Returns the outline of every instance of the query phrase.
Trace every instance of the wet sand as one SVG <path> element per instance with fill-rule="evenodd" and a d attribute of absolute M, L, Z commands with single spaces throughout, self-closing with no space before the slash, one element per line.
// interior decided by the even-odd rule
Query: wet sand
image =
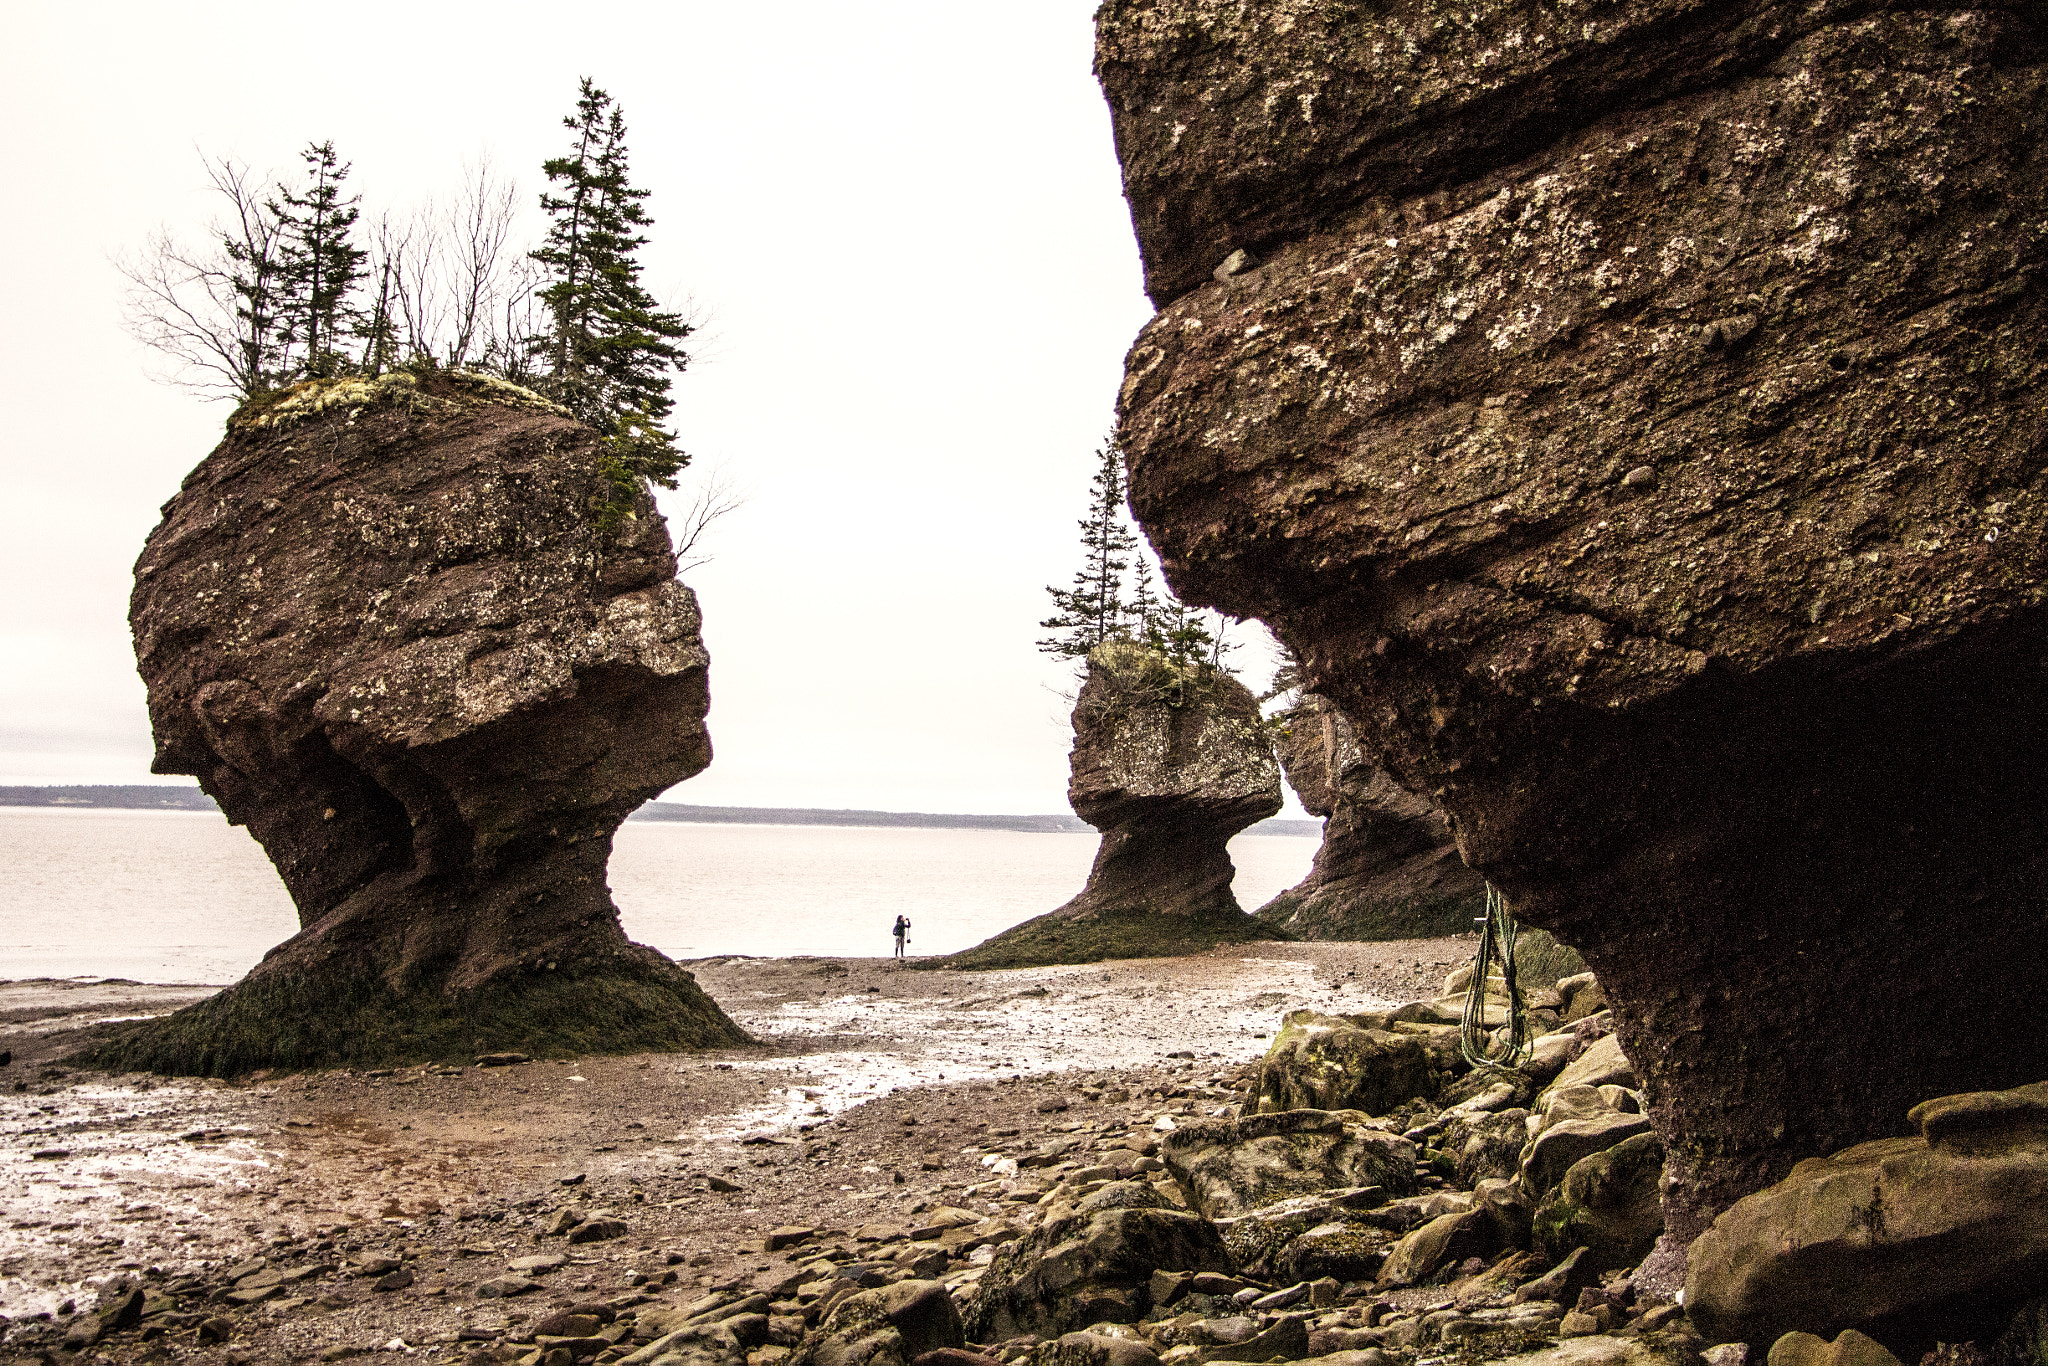
<path fill-rule="evenodd" d="M 671 1296 L 780 1275 L 790 1259 L 758 1252 L 766 1230 L 789 1223 L 839 1228 L 913 1221 L 913 1210 L 965 1201 L 990 1175 L 992 1136 L 1109 1135 L 1171 1113 L 1206 1113 L 1260 1054 L 1285 1009 L 1366 1009 L 1432 994 L 1471 941 L 1445 939 L 1378 944 L 1241 944 L 1196 957 L 996 972 L 910 971 L 886 959 L 712 959 L 690 965 L 708 990 L 760 1043 L 719 1052 L 242 1079 L 235 1084 L 64 1072 L 54 1061 L 120 1019 L 177 1009 L 217 988 L 39 982 L 0 983 L 0 1046 L 15 1057 L 0 1073 L 0 1313 L 17 1320 L 93 1304 L 98 1285 L 125 1272 L 153 1290 L 209 1279 L 257 1255 L 318 1270 L 270 1300 L 230 1311 L 235 1343 L 249 1360 L 281 1360 L 402 1343 L 420 1353 L 451 1355 L 556 1302 L 658 1291 Z M 475 1287 L 536 1252 L 564 1255 L 541 1292 L 516 1300 L 477 1298 Z M 102 1344 L 109 1359 L 219 1359 L 182 1323 L 147 1343 Z M 624 1236 L 567 1248 L 540 1227 L 562 1205 L 624 1222 Z M 418 1268 L 415 1285 L 379 1294 L 349 1271 L 381 1256 Z M 22 1337 L 0 1337 L 0 1359 Z"/>

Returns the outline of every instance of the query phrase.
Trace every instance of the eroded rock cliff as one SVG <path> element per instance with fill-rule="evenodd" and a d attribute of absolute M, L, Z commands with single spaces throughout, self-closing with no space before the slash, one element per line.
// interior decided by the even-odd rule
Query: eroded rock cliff
<path fill-rule="evenodd" d="M 1444 816 L 1429 800 L 1405 789 L 1365 756 L 1346 717 L 1327 699 L 1308 693 L 1280 719 L 1275 746 L 1284 774 L 1306 810 L 1326 821 L 1322 840 L 1307 878 L 1258 910 L 1255 915 L 1299 939 L 1359 940 L 1425 937 L 1469 931 L 1484 905 L 1484 879 L 1463 864 Z"/>
<path fill-rule="evenodd" d="M 474 376 L 315 383 L 237 413 L 222 444 L 189 475 L 139 557 L 130 616 L 157 744 L 153 772 L 189 774 L 265 847 L 298 908 L 302 929 L 226 993 L 114 1041 L 97 1058 L 104 1065 L 209 1073 L 518 1051 L 670 1049 L 745 1041 L 687 971 L 624 936 L 604 878 L 614 831 L 630 810 L 709 763 L 707 664 L 694 595 L 678 581 L 665 525 L 643 488 L 613 483 L 599 463 L 595 433 L 529 393 Z"/>
<path fill-rule="evenodd" d="M 1180 954 L 1227 942 L 1274 937 L 1274 930 L 1243 912 L 1230 888 L 1235 872 L 1226 845 L 1235 834 L 1281 809 L 1280 776 L 1255 698 L 1234 678 L 1201 665 L 1183 666 L 1140 644 L 1112 640 L 1089 655 L 1086 680 L 1076 701 L 1069 798 L 1074 811 L 1103 835 L 1086 887 L 1070 902 L 946 961 L 954 966 L 991 967 Z"/>
<path fill-rule="evenodd" d="M 1505 0 L 1474 5 L 1112 0 L 1100 11 L 1098 59 L 1158 313 L 1131 349 L 1120 407 L 1134 506 L 1181 597 L 1270 622 L 1395 773 L 1452 814 L 1466 859 L 1506 892 L 1519 915 L 1580 947 L 1611 999 L 1667 1154 L 1661 1276 L 1714 1212 L 1811 1156 L 1903 1129 L 1920 1098 L 2032 1082 L 2048 1071 L 2030 951 L 2048 874 L 2048 644 L 2044 644 L 2044 263 L 2048 258 L 2048 81 L 2036 5 L 1645 0 L 1583 8 Z"/>

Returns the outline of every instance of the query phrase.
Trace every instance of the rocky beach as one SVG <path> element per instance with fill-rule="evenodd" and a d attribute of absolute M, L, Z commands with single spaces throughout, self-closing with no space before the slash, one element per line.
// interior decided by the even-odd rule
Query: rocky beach
<path fill-rule="evenodd" d="M 580 1302 L 672 1308 L 789 1279 L 800 1265 L 837 1246 L 853 1261 L 909 1246 L 909 1234 L 965 1204 L 978 1222 L 1109 1148 L 1130 1163 L 1126 1141 L 1165 1114 L 1187 1117 L 1242 1103 L 1246 1072 L 1289 1007 L 1364 1008 L 1425 993 L 1471 951 L 1469 940 L 1374 944 L 1253 944 L 1196 957 L 1003 972 L 908 971 L 882 959 L 728 959 L 688 965 L 760 1044 L 708 1052 L 201 1080 L 79 1072 L 57 1062 L 118 1022 L 181 1007 L 218 989 L 43 981 L 0 986 L 0 1126 L 0 1308 L 10 1319 L 0 1359 L 36 1360 L 91 1317 L 107 1286 L 133 1281 L 147 1313 L 98 1341 L 87 1358 L 284 1360 L 386 1350 L 456 1359 L 527 1336 L 547 1315 Z M 573 1244 L 545 1232 L 566 1210 L 617 1235 Z M 1050 1165 L 993 1175 L 1004 1156 L 1030 1158 L 1049 1143 L 1073 1150 Z M 799 1248 L 763 1254 L 769 1233 L 796 1224 L 822 1231 Z M 955 1247 L 954 1267 L 971 1272 L 973 1248 Z M 509 1297 L 483 1287 L 532 1282 Z"/>

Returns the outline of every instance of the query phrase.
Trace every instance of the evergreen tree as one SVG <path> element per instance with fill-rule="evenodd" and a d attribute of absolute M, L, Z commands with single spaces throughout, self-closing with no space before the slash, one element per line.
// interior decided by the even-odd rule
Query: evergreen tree
<path fill-rule="evenodd" d="M 309 145 L 302 155 L 311 176 L 304 193 L 280 190 L 281 204 L 273 201 L 269 207 L 279 224 L 281 259 L 275 310 L 284 328 L 285 345 L 303 348 L 297 371 L 309 377 L 329 377 L 348 367 L 339 347 L 350 313 L 348 301 L 360 275 L 365 252 L 349 240 L 359 213 L 359 197 L 341 198 L 341 186 L 351 168 L 338 160 L 332 141 Z"/>
<path fill-rule="evenodd" d="M 606 453 L 627 470 L 670 488 L 687 459 L 662 425 L 674 408 L 669 393 L 673 374 L 688 362 L 678 343 L 693 330 L 677 312 L 664 311 L 640 283 L 639 249 L 648 242 L 642 231 L 653 224 L 642 203 L 650 192 L 630 187 L 623 111 L 587 77 L 581 80 L 575 113 L 563 120 L 573 136 L 570 154 L 544 162 L 544 173 L 562 192 L 543 192 L 540 204 L 553 220 L 544 244 L 530 254 L 551 278 L 539 294 L 553 324 L 549 333 L 530 342 L 547 360 L 546 392 L 603 433 Z"/>
<path fill-rule="evenodd" d="M 1125 486 L 1120 448 L 1113 433 L 1098 451 L 1098 468 L 1092 480 L 1092 495 L 1088 515 L 1080 521 L 1085 566 L 1076 574 L 1072 589 L 1047 588 L 1055 603 L 1056 613 L 1039 625 L 1058 633 L 1037 643 L 1042 652 L 1069 657 L 1085 657 L 1094 647 L 1110 639 L 1129 635 L 1131 606 L 1123 596 L 1123 577 L 1137 538 L 1125 520 Z"/>

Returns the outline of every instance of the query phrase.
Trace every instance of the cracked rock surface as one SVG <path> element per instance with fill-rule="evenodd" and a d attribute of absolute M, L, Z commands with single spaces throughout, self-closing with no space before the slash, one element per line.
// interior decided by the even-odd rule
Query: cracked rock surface
<path fill-rule="evenodd" d="M 1450 812 L 1464 856 L 1534 922 L 1579 948 L 1609 994 L 1665 1150 L 1665 1243 L 1644 1274 L 1674 1283 L 1677 1255 L 1715 1213 L 1808 1156 L 1903 1130 L 1916 1098 L 2028 1082 L 2048 1070 L 2024 964 L 2048 866 L 2045 730 L 2043 292 L 2048 230 L 2044 21 L 2031 6 L 1621 2 L 1587 15 L 1521 0 L 1458 7 L 1295 0 L 1251 13 L 1208 0 L 1112 0 L 1099 15 L 1097 57 L 1158 313 L 1133 344 L 1119 406 L 1134 508 L 1182 598 L 1269 622 L 1396 776 Z"/>
<path fill-rule="evenodd" d="M 394 376 L 306 385 L 276 406 L 250 405 L 172 499 L 139 558 L 130 616 L 158 748 L 152 771 L 189 774 L 263 845 L 295 901 L 303 928 L 227 993 L 103 1046 L 102 1064 L 227 1075 L 252 1068 L 459 1058 L 496 1050 L 609 1052 L 741 1043 L 743 1035 L 677 965 L 624 936 L 604 878 L 613 835 L 626 813 L 709 763 L 707 662 L 694 595 L 678 581 L 665 525 L 643 487 L 621 495 L 599 467 L 596 434 L 525 391 L 475 378 Z"/>

